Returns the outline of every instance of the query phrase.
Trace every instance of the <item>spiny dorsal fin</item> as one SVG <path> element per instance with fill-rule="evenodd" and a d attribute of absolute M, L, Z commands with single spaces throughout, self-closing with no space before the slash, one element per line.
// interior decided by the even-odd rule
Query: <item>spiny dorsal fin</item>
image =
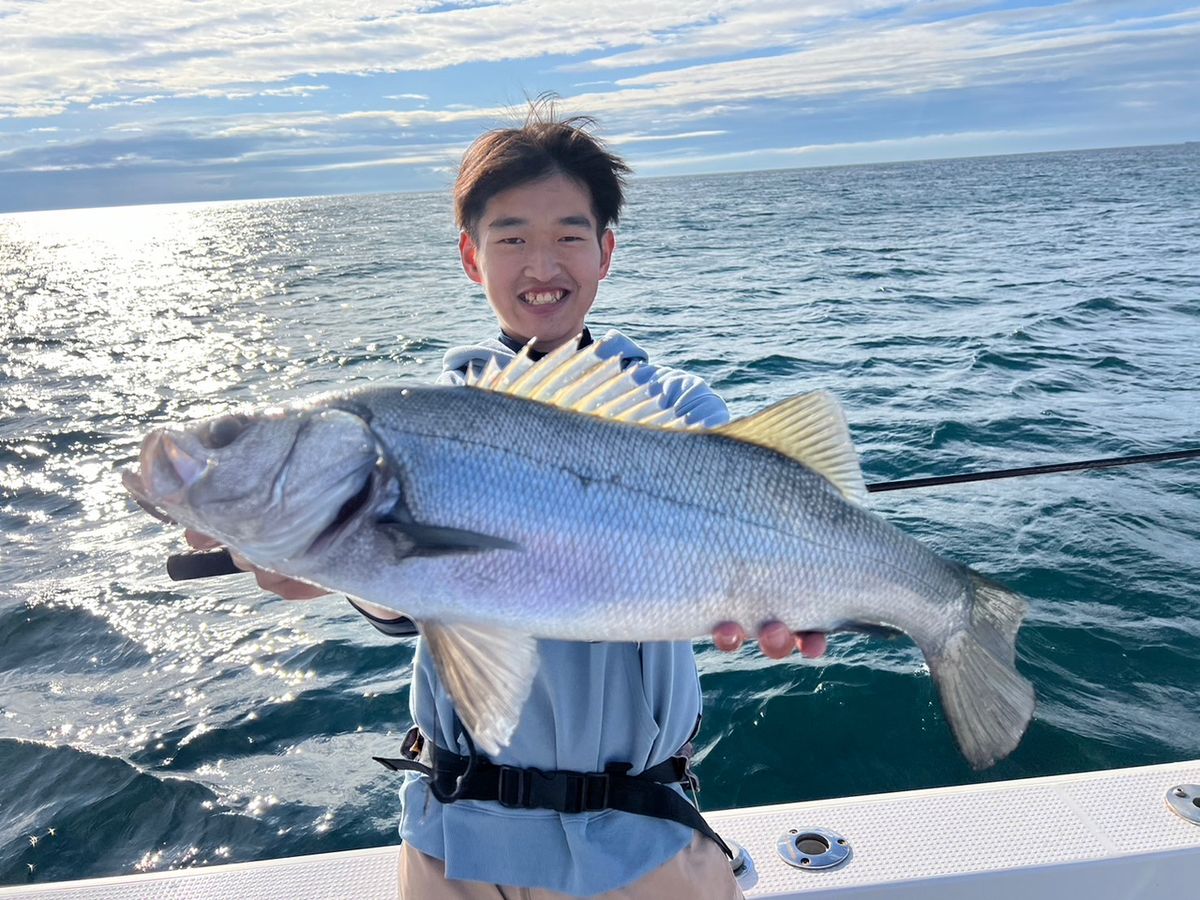
<path fill-rule="evenodd" d="M 679 429 L 693 428 L 665 402 L 662 389 L 651 367 L 639 362 L 622 368 L 620 355 L 612 349 L 616 338 L 607 337 L 582 349 L 577 349 L 577 342 L 569 342 L 535 362 L 529 358 L 534 341 L 530 341 L 515 358 L 502 367 L 492 358 L 480 373 L 469 370 L 466 382 L 468 386 L 538 401 L 567 410 L 625 422 Z"/>
<path fill-rule="evenodd" d="M 716 433 L 772 449 L 801 463 L 828 479 L 849 501 L 865 504 L 867 490 L 842 408 L 835 397 L 827 391 L 816 391 L 779 402 L 758 413 L 716 428 Z"/>

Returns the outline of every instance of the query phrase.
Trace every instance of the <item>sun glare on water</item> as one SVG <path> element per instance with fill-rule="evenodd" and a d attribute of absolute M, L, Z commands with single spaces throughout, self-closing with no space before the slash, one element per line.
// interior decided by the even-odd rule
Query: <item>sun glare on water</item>
<path fill-rule="evenodd" d="M 67 660 L 75 643 L 102 621 L 113 657 L 95 656 L 66 665 L 80 671 L 58 680 L 54 712 L 11 709 L 10 731 L 103 752 L 152 745 L 160 711 L 142 708 L 140 680 L 111 671 L 115 658 L 142 657 L 141 671 L 178 680 L 186 695 L 202 699 L 205 674 L 217 659 L 241 654 L 245 664 L 308 640 L 292 619 L 257 628 L 230 605 L 217 624 L 207 623 L 214 600 L 166 591 L 162 560 L 183 548 L 178 529 L 164 528 L 132 508 L 115 470 L 132 462 L 148 425 L 206 415 L 232 406 L 265 368 L 287 365 L 288 350 L 272 342 L 258 301 L 277 292 L 273 239 L 242 203 L 89 209 L 0 216 L 0 547 L 6 562 L 0 573 L 0 601 L 24 599 L 34 620 L 71 622 L 57 650 Z M 119 703 L 102 714 L 89 699 L 99 688 Z M 228 585 L 233 594 L 249 592 L 249 586 Z"/>

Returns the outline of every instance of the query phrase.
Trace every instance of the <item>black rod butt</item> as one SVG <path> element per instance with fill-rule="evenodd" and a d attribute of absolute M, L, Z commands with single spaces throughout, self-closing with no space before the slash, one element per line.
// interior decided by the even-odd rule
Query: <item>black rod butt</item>
<path fill-rule="evenodd" d="M 167 573 L 171 580 L 180 581 L 242 573 L 244 570 L 237 568 L 227 548 L 212 551 L 170 555 L 167 560 Z"/>

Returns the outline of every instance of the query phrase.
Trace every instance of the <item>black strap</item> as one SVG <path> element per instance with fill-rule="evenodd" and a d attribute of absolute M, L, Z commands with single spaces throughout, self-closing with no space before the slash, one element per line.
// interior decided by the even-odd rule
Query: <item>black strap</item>
<path fill-rule="evenodd" d="M 544 809 L 573 813 L 610 809 L 674 821 L 694 829 L 715 842 L 728 857 L 733 858 L 731 850 L 692 804 L 667 785 L 678 784 L 694 785 L 685 756 L 674 757 L 635 776 L 628 775 L 629 763 L 612 763 L 601 774 L 561 770 L 551 771 L 494 764 L 484 759 L 469 760 L 435 744 L 430 747 L 431 766 L 418 762 L 424 739 L 414 727 L 406 737 L 402 750 L 409 759 L 372 758 L 393 771 L 416 771 L 429 778 L 432 794 L 442 802 L 464 799 L 496 802 L 508 808 Z"/>
<path fill-rule="evenodd" d="M 414 622 L 406 616 L 398 615 L 393 618 L 382 618 L 369 612 L 357 603 L 353 598 L 347 597 L 347 601 L 380 632 L 386 635 L 394 637 L 408 637 L 417 635 L 419 632 Z"/>

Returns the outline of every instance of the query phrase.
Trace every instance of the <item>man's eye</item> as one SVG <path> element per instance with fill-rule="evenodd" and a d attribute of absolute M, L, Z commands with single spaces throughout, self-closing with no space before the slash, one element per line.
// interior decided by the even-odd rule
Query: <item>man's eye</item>
<path fill-rule="evenodd" d="M 523 239 L 516 237 L 507 237 L 499 240 L 499 243 L 503 244 L 512 245 L 517 245 L 523 243 Z"/>

